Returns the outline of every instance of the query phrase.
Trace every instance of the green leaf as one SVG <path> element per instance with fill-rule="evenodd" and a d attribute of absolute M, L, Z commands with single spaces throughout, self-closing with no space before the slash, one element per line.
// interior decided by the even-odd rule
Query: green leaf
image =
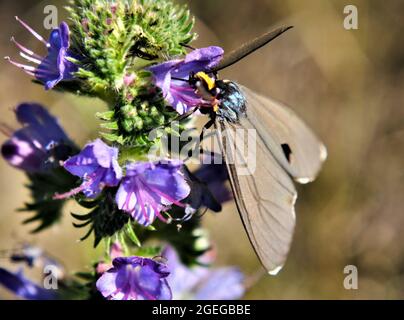
<path fill-rule="evenodd" d="M 80 240 L 84 240 L 94 233 L 94 247 L 97 247 L 100 241 L 114 235 L 123 229 L 129 220 L 129 215 L 123 211 L 119 210 L 115 202 L 115 198 L 116 188 L 109 188 L 104 190 L 103 194 L 95 200 L 97 204 L 97 206 L 93 208 L 91 212 L 84 215 L 71 214 L 71 215 L 82 223 L 74 223 L 74 226 L 81 228 L 81 227 L 90 226 L 88 232 Z"/>
<path fill-rule="evenodd" d="M 39 225 L 31 233 L 37 233 L 51 226 L 60 220 L 65 200 L 54 200 L 53 198 L 56 193 L 64 193 L 75 187 L 77 179 L 62 168 L 58 167 L 46 173 L 27 174 L 30 182 L 27 187 L 31 190 L 32 202 L 25 205 L 26 206 L 18 211 L 30 212 L 31 211 L 35 212 L 33 216 L 24 220 L 23 224 L 28 224 L 34 222 L 39 222 Z M 72 152 L 76 152 L 74 149 Z"/>
<path fill-rule="evenodd" d="M 112 133 L 100 132 L 100 135 L 105 139 L 110 142 L 116 142 L 119 138 L 116 134 Z"/>
<path fill-rule="evenodd" d="M 128 223 L 126 227 L 126 233 L 127 235 L 133 243 L 139 247 L 141 247 L 141 243 L 132 227 L 131 223 Z"/>
<path fill-rule="evenodd" d="M 104 112 L 100 112 L 96 113 L 96 117 L 101 120 L 108 121 L 112 121 L 114 118 L 115 112 L 113 111 L 108 111 Z"/>
<path fill-rule="evenodd" d="M 107 123 L 103 123 L 99 126 L 101 126 L 101 128 L 111 130 L 118 130 L 118 123 L 116 122 L 105 122 Z"/>

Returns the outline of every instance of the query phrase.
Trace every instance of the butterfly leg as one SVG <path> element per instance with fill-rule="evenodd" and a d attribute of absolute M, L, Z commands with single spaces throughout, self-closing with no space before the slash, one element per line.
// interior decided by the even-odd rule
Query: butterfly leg
<path fill-rule="evenodd" d="M 192 50 L 196 50 L 197 49 L 189 45 L 182 43 L 180 45 L 188 49 Z"/>
<path fill-rule="evenodd" d="M 185 160 L 185 162 L 192 158 L 196 154 L 198 154 L 198 147 L 199 149 L 199 156 L 201 159 L 202 161 L 202 156 L 204 153 L 204 151 L 202 145 L 202 141 L 209 136 L 205 136 L 205 132 L 214 125 L 214 121 L 213 120 L 209 120 L 204 126 L 202 129 L 202 131 L 195 145 L 195 147 L 192 147 L 188 152 L 188 156 Z"/>
<path fill-rule="evenodd" d="M 197 144 L 193 152 L 197 152 L 197 148 L 199 147 L 199 154 L 201 162 L 203 162 L 203 157 L 206 152 L 203 147 L 202 143 L 205 138 L 207 138 L 211 137 L 213 133 L 206 134 L 207 130 L 208 130 L 214 125 L 215 121 L 216 120 L 210 119 L 204 126 L 201 133 Z M 214 157 L 214 152 L 211 151 L 210 154 L 210 158 Z"/>

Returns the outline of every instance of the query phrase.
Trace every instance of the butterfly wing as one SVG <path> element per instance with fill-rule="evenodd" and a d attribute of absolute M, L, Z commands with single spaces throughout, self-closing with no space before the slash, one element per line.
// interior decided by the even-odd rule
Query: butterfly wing
<path fill-rule="evenodd" d="M 307 183 L 313 181 L 316 177 L 323 163 L 327 157 L 327 151 L 325 147 L 316 136 L 300 118 L 288 107 L 276 101 L 258 94 L 243 86 L 240 86 L 242 92 L 245 96 L 247 101 L 247 119 L 242 119 L 241 122 L 245 121 L 244 125 L 252 127 L 256 129 L 258 134 L 262 139 L 264 143 L 282 167 L 299 183 Z"/>
<path fill-rule="evenodd" d="M 285 261 L 292 241 L 295 223 L 295 211 L 294 206 L 297 198 L 297 194 L 292 178 L 300 183 L 306 183 L 314 180 L 327 156 L 326 148 L 309 128 L 292 110 L 278 102 L 260 95 L 245 87 L 239 86 L 247 101 L 246 117 L 241 118 L 237 123 L 229 122 L 223 119 L 215 121 L 223 153 L 229 170 L 231 183 L 239 212 L 252 244 L 263 265 L 270 274 L 276 274 L 282 267 Z"/>
<path fill-rule="evenodd" d="M 255 130 L 245 130 L 253 125 L 246 120 L 244 124 L 236 123 L 230 123 L 224 120 L 216 121 L 216 126 L 219 140 L 228 169 L 232 187 L 235 197 L 237 206 L 250 240 L 263 265 L 270 274 L 276 274 L 282 267 L 286 259 L 292 239 L 295 223 L 294 205 L 297 197 L 297 193 L 291 178 L 288 174 L 278 163 L 260 136 L 254 134 Z M 241 138 L 242 132 L 248 132 L 248 137 Z M 255 150 L 246 150 L 253 145 Z M 256 139 L 256 143 L 252 142 L 250 138 Z M 252 153 L 256 160 L 249 157 Z"/>

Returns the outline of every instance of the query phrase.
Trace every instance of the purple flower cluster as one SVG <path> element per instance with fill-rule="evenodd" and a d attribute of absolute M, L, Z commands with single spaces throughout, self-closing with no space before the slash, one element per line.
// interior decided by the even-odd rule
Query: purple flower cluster
<path fill-rule="evenodd" d="M 24 103 L 18 106 L 15 111 L 17 120 L 24 126 L 20 129 L 9 133 L 10 137 L 2 146 L 1 150 L 4 158 L 13 166 L 30 173 L 45 172 L 54 166 L 58 166 L 60 159 L 64 161 L 63 165 L 66 170 L 82 179 L 82 184 L 69 192 L 55 195 L 55 199 L 63 199 L 82 192 L 87 198 L 96 198 L 105 187 L 113 187 L 120 186 L 116 195 L 116 201 L 119 208 L 132 216 L 135 221 L 145 226 L 152 224 L 157 217 L 165 221 L 161 213 L 174 204 L 184 206 L 180 201 L 186 198 L 190 192 L 190 188 L 181 170 L 183 163 L 179 161 L 169 160 L 154 162 L 134 162 L 126 165 L 126 174 L 123 178 L 122 169 L 118 163 L 118 149 L 107 145 L 99 139 L 86 145 L 80 153 L 72 157 L 68 158 L 71 142 L 54 117 L 41 105 Z M 3 131 L 9 131 L 7 127 L 3 126 Z"/>
<path fill-rule="evenodd" d="M 184 206 L 180 201 L 186 198 L 190 194 L 190 189 L 181 170 L 183 165 L 182 161 L 168 160 L 153 162 L 136 162 L 128 163 L 125 168 L 126 175 L 122 178 L 122 170 L 118 163 L 118 149 L 107 145 L 99 139 L 87 145 L 78 155 L 76 155 L 64 162 L 65 169 L 83 180 L 81 186 L 63 195 L 56 195 L 55 198 L 62 199 L 83 192 L 88 198 L 93 198 L 99 195 L 104 187 L 114 187 L 120 185 L 116 195 L 116 201 L 118 208 L 126 212 L 141 225 L 148 226 L 154 222 L 156 218 L 167 220 L 160 214 L 174 204 Z"/>
<path fill-rule="evenodd" d="M 1 127 L 10 137 L 2 146 L 2 155 L 11 165 L 28 173 L 42 173 L 59 166 L 80 180 L 78 186 L 64 194 L 55 194 L 53 200 L 62 200 L 81 193 L 90 200 L 105 196 L 104 189 L 109 188 L 115 196 L 114 211 L 119 212 L 116 207 L 127 214 L 139 224 L 146 227 L 152 225 L 157 218 L 166 223 L 171 221 L 165 213 L 174 206 L 186 209 L 184 219 L 203 207 L 219 212 L 222 203 L 231 199 L 231 194 L 225 185 L 228 178 L 226 167 L 222 165 L 204 165 L 192 175 L 182 161 L 163 159 L 152 162 L 142 161 L 122 162 L 118 147 L 108 145 L 100 139 L 90 142 L 77 154 L 72 153 L 72 142 L 52 115 L 41 104 L 25 103 L 18 106 L 15 111 L 17 119 L 22 127 L 12 133 L 5 125 Z M 124 257 L 122 246 L 126 249 L 125 244 L 114 243 L 111 247 L 111 259 L 98 264 L 96 268 L 98 279 L 95 285 L 104 298 L 116 300 L 220 299 L 238 299 L 245 293 L 244 276 L 237 268 L 223 268 L 211 269 L 201 265 L 211 262 L 210 255 L 204 256 L 200 266 L 188 267 L 181 262 L 177 253 L 172 247 L 168 246 L 162 251 L 162 257 L 151 258 L 136 256 Z M 200 72 L 213 76 L 209 71 L 222 61 L 223 48 L 213 46 L 194 50 L 181 59 L 171 60 L 148 68 L 154 75 L 154 84 L 160 88 L 166 100 L 180 115 L 202 106 L 213 106 L 213 102 L 200 94 L 190 80 L 190 75 Z M 69 26 L 63 21 L 57 30 L 52 30 L 48 42 L 20 19 L 16 18 L 27 30 L 46 46 L 48 55 L 41 57 L 12 38 L 22 57 L 36 66 L 22 64 L 5 57 L 10 63 L 20 68 L 44 84 L 46 90 L 52 89 L 62 81 L 72 80 L 79 67 L 73 62 L 81 60 L 71 52 Z M 24 299 L 53 299 L 57 296 L 51 291 L 43 289 L 23 276 L 21 272 L 16 274 L 0 267 L 0 283 Z M 12 255 L 12 261 L 25 263 L 31 267 L 42 261 L 49 261 L 42 251 L 28 249 Z M 124 80 L 126 85 L 132 83 L 134 75 L 128 75 Z M 107 236 L 118 235 L 119 229 L 115 229 Z M 63 192 L 77 185 L 71 183 Z"/>
<path fill-rule="evenodd" d="M 48 52 L 45 58 L 36 54 L 31 50 L 25 47 L 15 40 L 14 37 L 10 40 L 21 50 L 20 55 L 28 61 L 36 65 L 36 67 L 19 63 L 12 60 L 8 57 L 5 58 L 12 64 L 23 70 L 28 74 L 34 77 L 45 85 L 45 89 L 48 90 L 54 88 L 59 82 L 74 79 L 74 73 L 78 71 L 78 66 L 74 63 L 70 61 L 73 57 L 74 60 L 81 60 L 70 52 L 70 33 L 68 25 L 64 22 L 61 23 L 58 29 L 52 31 L 48 41 L 47 41 L 23 21 L 16 16 L 16 20 L 32 34 L 36 38 L 46 46 Z"/>
<path fill-rule="evenodd" d="M 195 73 L 203 71 L 209 72 L 209 70 L 218 65 L 223 56 L 224 52 L 222 48 L 214 46 L 198 49 L 191 51 L 184 59 L 171 60 L 148 68 L 153 74 L 155 85 L 161 89 L 166 100 L 179 114 L 183 114 L 198 106 L 206 105 L 210 105 L 210 101 L 205 101 L 195 90 L 188 80 L 191 73 Z"/>
<path fill-rule="evenodd" d="M 181 201 L 187 198 L 191 191 L 190 184 L 183 172 L 183 162 L 175 160 L 168 160 L 153 162 L 136 162 L 128 163 L 125 167 L 125 177 L 118 162 L 118 149 L 107 145 L 99 139 L 86 145 L 80 153 L 67 159 L 70 140 L 53 116 L 41 105 L 24 103 L 18 106 L 15 111 L 18 121 L 24 126 L 11 134 L 10 139 L 5 142 L 2 147 L 2 156 L 13 166 L 19 168 L 29 173 L 45 171 L 54 166 L 58 166 L 60 160 L 65 160 L 63 166 L 70 173 L 82 179 L 82 184 L 69 192 L 55 195 L 55 199 L 63 199 L 82 192 L 87 198 L 96 198 L 105 187 L 119 187 L 115 197 L 118 208 L 126 212 L 141 225 L 148 226 L 154 222 L 156 218 L 166 221 L 162 213 L 174 205 L 185 207 Z M 220 202 L 224 201 L 229 199 L 228 191 L 224 186 L 227 177 L 217 165 L 206 165 L 196 172 L 202 182 L 208 184 Z M 211 202 L 202 191 L 202 197 L 194 207 L 206 206 L 212 208 Z"/>
<path fill-rule="evenodd" d="M 118 148 L 110 147 L 98 139 L 84 147 L 80 153 L 64 162 L 64 168 L 72 174 L 80 177 L 83 181 L 81 185 L 67 193 L 55 196 L 56 199 L 63 199 L 82 192 L 87 197 L 92 198 L 97 197 L 105 187 L 115 187 L 119 185 L 115 200 L 119 209 L 127 213 L 138 223 L 144 226 L 149 226 L 158 218 L 166 223 L 168 221 L 161 213 L 173 206 L 186 207 L 185 203 L 189 205 L 191 211 L 195 211 L 202 207 L 206 207 L 220 212 L 221 204 L 231 199 L 231 193 L 225 185 L 228 178 L 225 166 L 212 164 L 204 165 L 195 172 L 194 179 L 184 173 L 184 165 L 182 161 L 166 159 L 154 162 L 132 162 L 125 165 L 125 177 L 118 163 Z M 204 188 L 199 187 L 201 184 Z"/>

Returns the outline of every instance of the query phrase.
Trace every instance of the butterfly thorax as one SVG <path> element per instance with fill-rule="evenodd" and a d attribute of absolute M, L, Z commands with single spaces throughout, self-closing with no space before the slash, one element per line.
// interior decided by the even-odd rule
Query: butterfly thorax
<path fill-rule="evenodd" d="M 245 117 L 246 113 L 246 99 L 237 84 L 233 82 L 225 80 L 216 80 L 216 87 L 220 90 L 217 98 L 219 102 L 219 107 L 215 114 L 220 118 L 231 122 L 238 122 L 240 118 Z"/>
<path fill-rule="evenodd" d="M 226 80 L 218 80 L 214 77 L 212 77 L 203 72 L 198 72 L 200 73 L 190 75 L 190 83 L 195 86 L 197 94 L 202 97 L 205 101 L 209 101 L 209 109 L 203 108 L 202 107 L 201 112 L 210 114 L 215 117 L 219 117 L 219 119 L 226 120 L 230 122 L 238 122 L 239 118 L 245 116 L 246 110 L 246 99 L 236 83 Z"/>

